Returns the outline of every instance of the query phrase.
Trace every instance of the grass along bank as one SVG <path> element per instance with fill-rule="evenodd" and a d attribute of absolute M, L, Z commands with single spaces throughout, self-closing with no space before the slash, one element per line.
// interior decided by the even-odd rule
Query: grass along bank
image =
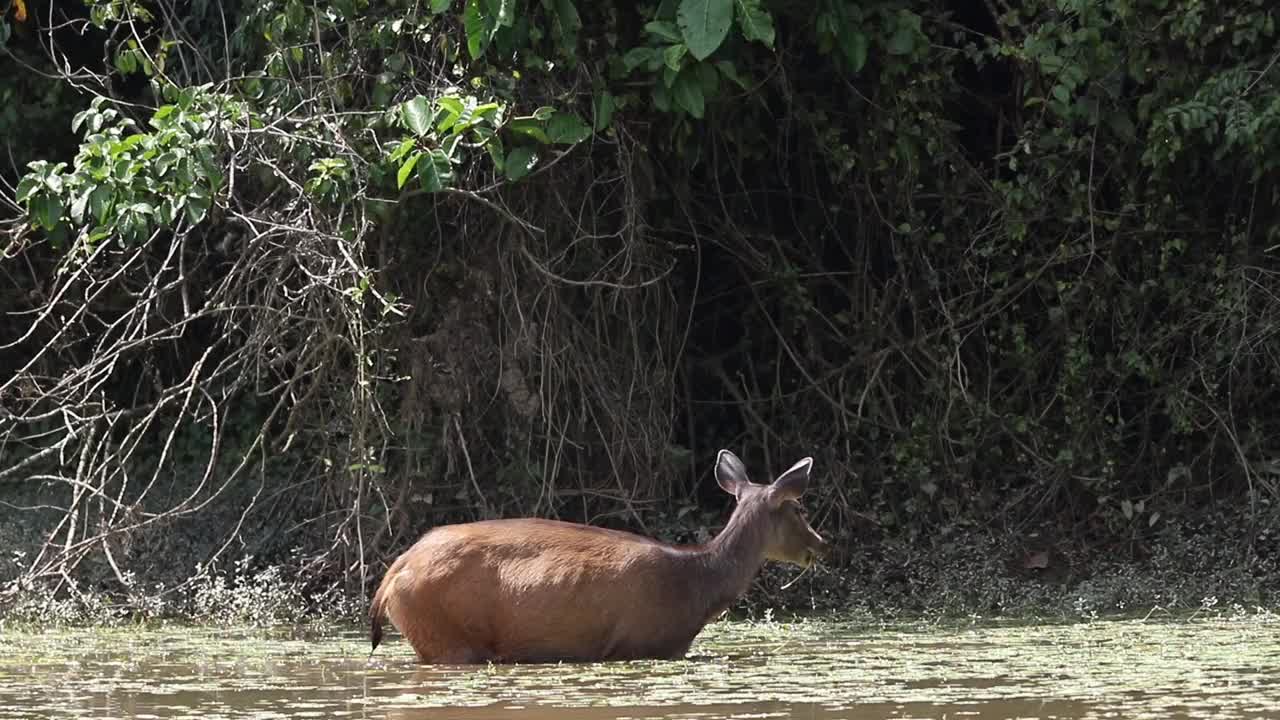
<path fill-rule="evenodd" d="M 766 618 L 816 614 L 860 618 L 873 622 L 920 618 L 939 620 L 972 618 L 1067 621 L 1155 613 L 1250 613 L 1280 610 L 1280 532 L 1280 517 L 1273 509 L 1250 525 L 1244 511 L 1218 508 L 1166 521 L 1164 528 L 1139 542 L 1087 545 L 1078 540 L 1038 533 L 1017 536 L 979 528 L 962 533 L 888 534 L 841 540 L 833 562 L 807 570 L 768 563 L 747 595 L 730 611 L 735 617 Z M 11 525 L 4 532 L 8 555 L 4 558 L 0 602 L 0 626 L 107 626 L 167 620 L 224 626 L 263 626 L 296 623 L 362 623 L 370 589 L 350 591 L 323 578 L 304 578 L 305 554 L 297 548 L 266 556 L 227 553 L 223 561 L 208 567 L 193 559 L 201 548 L 193 544 L 155 545 L 152 563 L 135 558 L 146 574 L 125 576 L 132 584 L 125 588 L 105 567 L 74 585 L 52 581 L 30 584 L 15 580 L 24 560 L 39 549 L 38 532 L 19 537 Z M 670 528 L 659 535 L 685 535 L 688 528 Z"/>

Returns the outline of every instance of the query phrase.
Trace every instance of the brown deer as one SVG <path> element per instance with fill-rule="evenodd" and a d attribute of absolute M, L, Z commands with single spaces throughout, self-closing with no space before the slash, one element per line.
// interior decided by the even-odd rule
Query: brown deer
<path fill-rule="evenodd" d="M 372 650 L 380 644 L 384 614 L 411 644 L 420 662 L 447 664 L 665 659 L 682 658 L 702 628 L 744 594 L 766 559 L 807 567 L 828 554 L 830 546 L 808 523 L 799 500 L 807 486 L 813 459 L 805 457 L 767 486 L 751 482 L 741 460 L 728 450 L 719 451 L 714 472 L 720 487 L 737 499 L 727 526 L 708 543 L 680 547 L 626 532 L 546 519 L 505 519 L 441 526 L 429 531 L 391 564 L 372 600 L 370 610 Z"/>

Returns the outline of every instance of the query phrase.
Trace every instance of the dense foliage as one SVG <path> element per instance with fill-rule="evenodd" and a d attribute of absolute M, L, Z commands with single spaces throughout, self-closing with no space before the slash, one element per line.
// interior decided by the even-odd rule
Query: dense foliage
<path fill-rule="evenodd" d="M 0 483 L 19 483 L 50 499 L 45 550 L 23 561 L 21 577 L 71 581 L 75 569 L 103 563 L 128 587 L 148 551 L 187 531 L 208 561 L 240 542 L 319 581 L 343 576 L 354 589 L 379 573 L 380 561 L 432 522 L 526 512 L 665 531 L 713 524 L 723 505 L 706 478 L 719 447 L 739 450 L 761 480 L 808 453 L 816 457 L 818 523 L 840 540 L 876 530 L 912 540 L 1044 522 L 1089 540 L 1147 536 L 1206 500 L 1269 506 L 1280 492 L 1280 284 L 1277 164 L 1280 160 L 1279 10 L 1267 0 L 1033 0 L 1023 4 L 866 0 L 665 0 L 640 4 L 567 0 L 370 0 L 185 3 L 91 0 L 13 6 L 0 28 L 8 70 L 0 80 L 0 136 L 11 139 L 0 331 Z"/>

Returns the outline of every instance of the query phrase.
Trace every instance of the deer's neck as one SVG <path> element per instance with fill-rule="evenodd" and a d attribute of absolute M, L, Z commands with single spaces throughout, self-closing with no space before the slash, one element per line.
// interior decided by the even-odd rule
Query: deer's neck
<path fill-rule="evenodd" d="M 738 506 L 724 529 L 702 549 L 699 555 L 699 573 L 702 579 L 703 591 L 702 596 L 708 605 L 706 620 L 710 620 L 726 609 L 745 593 L 764 562 L 765 542 L 765 527 L 761 522 L 753 522 L 752 512 L 745 512 Z"/>

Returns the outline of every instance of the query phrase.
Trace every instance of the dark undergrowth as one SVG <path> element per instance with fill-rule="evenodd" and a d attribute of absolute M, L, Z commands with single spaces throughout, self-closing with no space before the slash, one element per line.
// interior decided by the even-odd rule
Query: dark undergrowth
<path fill-rule="evenodd" d="M 1138 540 L 1091 547 L 1071 538 L 1038 531 L 1021 537 L 979 529 L 962 535 L 939 535 L 909 542 L 873 531 L 841 543 L 831 561 L 803 571 L 793 566 L 767 564 L 749 592 L 730 611 L 730 617 L 757 619 L 802 616 L 835 617 L 871 623 L 905 621 L 1076 621 L 1121 616 L 1214 615 L 1280 611 L 1280 533 L 1268 529 L 1252 537 L 1242 530 L 1245 513 L 1214 510 L 1171 520 L 1158 531 Z M 366 595 L 344 592 L 340 584 L 298 583 L 300 553 L 264 545 L 264 556 L 245 554 L 214 567 L 201 566 L 202 547 L 175 542 L 134 563 L 151 569 L 123 593 L 106 567 L 72 593 L 53 597 L 41 586 L 27 586 L 9 596 L 0 608 L 0 626 L 23 627 L 54 625 L 126 625 L 164 621 L 218 625 L 365 624 Z M 0 540 L 10 549 L 8 572 L 39 547 L 39 533 L 23 536 L 11 525 L 0 532 Z M 705 536 L 705 530 L 684 525 L 659 529 L 658 536 L 677 542 Z M 1280 527 L 1280 517 L 1273 513 L 1270 527 Z"/>
<path fill-rule="evenodd" d="M 803 575 L 771 567 L 739 610 L 1078 616 L 1139 608 L 1275 604 L 1280 438 L 1280 9 L 1263 0 L 1232 3 L 1038 0 L 1017 5 L 924 0 L 663 0 L 649 3 L 509 0 L 197 3 L 94 0 L 27 4 L 0 17 L 0 137 L 12 146 L 0 171 L 0 583 L 0 604 L 9 618 L 185 617 L 211 621 L 357 615 L 390 560 L 431 525 L 494 517 L 559 517 L 692 541 L 723 523 L 727 501 L 709 477 L 716 451 L 734 449 L 758 482 L 807 455 L 816 460 L 810 514 L 842 551 L 829 567 Z"/>

